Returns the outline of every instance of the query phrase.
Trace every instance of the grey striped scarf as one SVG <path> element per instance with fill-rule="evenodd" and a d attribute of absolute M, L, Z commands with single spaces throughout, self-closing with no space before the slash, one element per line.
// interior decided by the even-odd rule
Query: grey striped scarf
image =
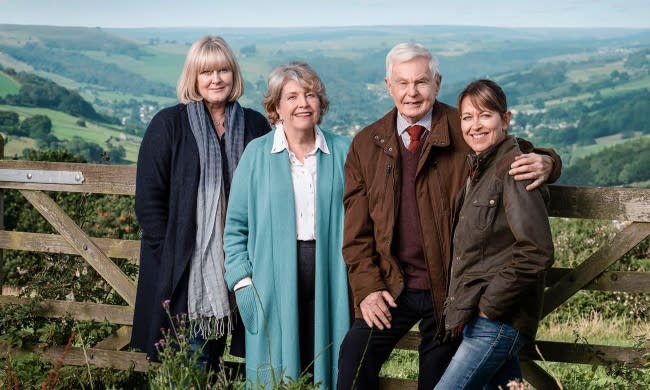
<path fill-rule="evenodd" d="M 223 233 L 226 207 L 226 198 L 224 192 L 224 182 L 221 151 L 215 130 L 212 125 L 212 120 L 205 108 L 203 102 L 192 102 L 187 105 L 190 126 L 198 147 L 200 164 L 200 176 L 197 197 L 196 219 L 197 227 L 196 241 L 190 264 L 188 295 L 188 313 L 193 337 L 200 336 L 205 339 L 223 336 L 232 326 L 230 319 L 232 311 L 229 304 L 228 292 L 224 277 Z M 231 180 L 244 148 L 244 111 L 236 101 L 226 106 L 225 125 L 225 146 L 228 165 L 227 179 Z"/>

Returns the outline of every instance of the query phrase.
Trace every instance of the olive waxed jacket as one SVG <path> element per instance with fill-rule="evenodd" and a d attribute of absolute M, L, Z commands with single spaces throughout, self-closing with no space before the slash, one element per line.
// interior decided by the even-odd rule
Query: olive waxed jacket
<path fill-rule="evenodd" d="M 446 303 L 445 327 L 449 331 L 456 329 L 481 311 L 489 318 L 512 326 L 534 340 L 542 303 L 545 271 L 553 264 L 553 243 L 546 208 L 549 193 L 545 185 L 530 192 L 524 188 L 531 182 L 522 181 L 518 182 L 508 175 L 510 165 L 521 152 L 515 138 L 507 137 L 503 142 L 478 155 L 470 155 L 471 174 L 458 200 L 458 213 L 453 242 L 453 256 L 449 296 Z"/>

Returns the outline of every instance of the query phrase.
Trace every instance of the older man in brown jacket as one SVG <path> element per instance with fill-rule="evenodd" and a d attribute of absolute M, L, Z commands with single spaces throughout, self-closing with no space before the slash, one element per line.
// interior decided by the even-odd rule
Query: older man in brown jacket
<path fill-rule="evenodd" d="M 340 349 L 338 389 L 377 389 L 379 371 L 395 345 L 418 321 L 422 339 L 419 348 L 419 389 L 432 389 L 442 375 L 458 345 L 458 340 L 443 341 L 443 304 L 446 294 L 451 256 L 451 222 L 455 198 L 468 173 L 466 159 L 469 149 L 462 137 L 457 110 L 436 100 L 441 80 L 436 60 L 429 50 L 418 44 L 399 44 L 388 53 L 386 83 L 396 108 L 355 136 L 346 161 L 345 170 L 346 185 L 344 199 L 346 213 L 345 220 L 343 254 L 349 270 L 349 279 L 355 311 L 355 320 Z M 553 176 L 559 176 L 560 159 L 551 151 L 551 155 L 523 154 L 513 165 L 510 172 L 517 180 L 534 179 L 529 189 L 537 186 L 546 180 L 554 168 Z"/>

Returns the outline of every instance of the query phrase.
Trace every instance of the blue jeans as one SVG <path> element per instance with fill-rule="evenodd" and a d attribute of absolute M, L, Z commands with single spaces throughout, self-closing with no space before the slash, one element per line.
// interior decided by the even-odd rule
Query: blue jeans
<path fill-rule="evenodd" d="M 518 354 L 520 349 L 529 340 L 515 329 L 507 324 L 477 316 L 465 325 L 463 332 L 463 340 L 446 371 L 434 390 L 471 389 L 500 389 L 508 389 L 507 384 L 510 380 L 522 378 Z"/>

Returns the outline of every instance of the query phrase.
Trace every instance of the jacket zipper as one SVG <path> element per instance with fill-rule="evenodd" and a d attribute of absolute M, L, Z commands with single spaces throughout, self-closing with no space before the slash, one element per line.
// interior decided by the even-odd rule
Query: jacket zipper
<path fill-rule="evenodd" d="M 397 212 L 398 208 L 397 199 L 397 189 L 395 173 L 395 169 L 393 164 L 389 164 L 386 171 L 389 176 L 389 180 L 392 180 L 393 196 L 393 232 L 394 230 L 395 222 L 397 219 Z M 394 257 L 392 253 L 392 242 L 394 238 L 392 236 L 388 250 L 391 255 L 391 259 L 400 273 L 402 279 L 399 290 L 396 295 L 395 298 L 399 297 L 402 293 L 404 289 L 404 283 L 405 277 L 404 272 L 399 262 Z"/>
<path fill-rule="evenodd" d="M 432 302 L 437 318 L 436 330 L 435 334 L 437 337 L 444 336 L 444 311 L 447 305 L 447 300 L 449 285 L 449 270 L 443 257 L 442 262 L 442 266 L 446 277 L 445 281 L 446 285 L 444 290 L 447 292 L 442 308 L 437 307 L 435 300 L 433 297 L 433 286 L 431 286 L 432 296 Z M 437 218 L 434 218 L 439 242 L 442 246 L 444 242 L 439 223 Z M 435 172 L 438 178 L 438 184 L 443 182 L 437 166 L 437 161 L 432 161 L 432 168 Z M 427 260 L 427 267 L 430 276 L 429 262 Z M 440 193 L 443 193 L 442 188 L 440 188 Z M 453 263 L 453 258 L 451 260 Z"/>

